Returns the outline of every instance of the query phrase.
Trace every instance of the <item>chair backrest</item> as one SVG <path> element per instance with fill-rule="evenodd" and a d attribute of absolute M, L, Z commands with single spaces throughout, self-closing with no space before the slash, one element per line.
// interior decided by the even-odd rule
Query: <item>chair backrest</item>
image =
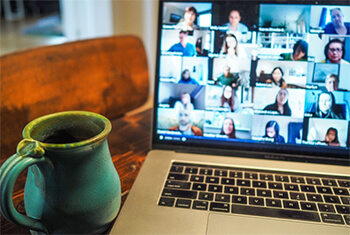
<path fill-rule="evenodd" d="M 0 56 L 1 102 L 1 155 L 14 153 L 16 145 L 21 138 L 21 131 L 27 123 L 40 116 L 55 112 L 71 110 L 84 110 L 99 113 L 111 119 L 121 116 L 127 112 L 140 106 L 147 100 L 149 93 L 149 77 L 146 53 L 143 44 L 139 38 L 132 36 L 115 36 L 109 37 L 77 41 L 53 46 L 46 46 Z"/>

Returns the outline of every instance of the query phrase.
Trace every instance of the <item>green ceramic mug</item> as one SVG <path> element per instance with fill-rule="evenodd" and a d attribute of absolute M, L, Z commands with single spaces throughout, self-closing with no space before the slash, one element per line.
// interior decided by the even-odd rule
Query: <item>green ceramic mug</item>
<path fill-rule="evenodd" d="M 95 113 L 80 111 L 67 111 L 41 117 L 30 122 L 23 130 L 23 140 L 17 145 L 17 153 L 10 157 L 0 168 L 1 204 L 1 214 L 11 222 L 30 229 L 32 233 L 41 232 L 49 234 L 84 234 L 101 233 L 107 230 L 119 211 L 121 200 L 121 187 L 119 177 L 111 159 L 107 141 L 107 137 L 111 130 L 111 123 L 107 118 Z M 27 180 L 25 185 L 24 200 L 27 215 L 20 214 L 14 207 L 12 199 L 13 188 L 17 178 L 28 167 Z"/>

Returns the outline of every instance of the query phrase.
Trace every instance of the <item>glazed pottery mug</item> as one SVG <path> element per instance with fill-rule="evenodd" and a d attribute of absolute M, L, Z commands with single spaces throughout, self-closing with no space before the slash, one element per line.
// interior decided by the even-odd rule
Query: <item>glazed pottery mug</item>
<path fill-rule="evenodd" d="M 14 223 L 27 228 L 33 233 L 60 234 L 85 234 L 102 233 L 107 230 L 119 211 L 121 200 L 121 189 L 120 180 L 112 161 L 107 142 L 107 137 L 111 130 L 111 122 L 106 118 L 98 114 L 82 111 L 69 111 L 47 115 L 34 120 L 23 129 L 23 140 L 17 145 L 17 153 L 10 157 L 0 168 L 1 204 L 1 213 L 5 218 Z M 12 199 L 13 188 L 17 178 L 28 167 L 28 173 L 24 193 L 24 199 L 26 215 L 21 214 L 15 209 Z"/>

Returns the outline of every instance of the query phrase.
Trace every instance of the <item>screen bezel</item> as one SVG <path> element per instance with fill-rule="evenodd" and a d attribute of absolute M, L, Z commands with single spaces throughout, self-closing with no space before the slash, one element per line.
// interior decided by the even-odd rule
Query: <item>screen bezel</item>
<path fill-rule="evenodd" d="M 198 142 L 194 139 L 190 139 L 186 142 L 176 141 L 159 140 L 159 134 L 157 134 L 157 118 L 159 79 L 159 62 L 161 53 L 160 46 L 161 39 L 162 23 L 158 23 L 157 50 L 155 77 L 154 98 L 152 132 L 152 149 L 164 149 L 185 152 L 231 156 L 243 155 L 246 156 L 248 152 L 252 158 L 259 158 L 285 160 L 303 162 L 308 162 L 329 164 L 342 165 L 350 165 L 350 158 L 349 147 L 345 148 L 334 147 L 326 146 L 328 147 L 318 146 L 312 147 L 309 145 L 280 145 L 264 143 L 253 143 L 249 142 L 245 143 L 239 141 L 235 142 L 225 142 L 217 141 L 214 146 L 210 140 L 202 139 Z M 311 4 L 320 5 L 349 5 L 350 1 L 346 0 L 324 1 L 310 1 L 276 0 L 262 0 L 258 1 L 254 0 L 248 0 L 249 2 L 260 3 L 291 4 L 303 4 L 307 5 Z M 163 4 L 166 2 L 183 2 L 185 1 L 173 0 L 169 1 L 161 0 L 159 2 L 158 22 L 161 22 L 163 14 Z M 203 0 L 201 1 L 191 1 L 185 3 L 197 2 L 227 2 L 225 1 L 215 1 Z M 348 136 L 350 136 L 350 128 L 348 128 Z M 243 2 L 243 0 L 235 0 L 238 2 Z"/>

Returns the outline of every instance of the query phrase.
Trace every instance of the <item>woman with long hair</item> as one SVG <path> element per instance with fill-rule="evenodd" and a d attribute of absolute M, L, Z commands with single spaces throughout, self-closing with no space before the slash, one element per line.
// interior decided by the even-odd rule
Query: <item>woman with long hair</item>
<path fill-rule="evenodd" d="M 285 89 L 280 89 L 276 96 L 275 102 L 272 104 L 266 106 L 263 110 L 271 111 L 275 111 L 280 115 L 291 116 L 291 112 L 292 113 L 290 108 L 288 102 L 289 95 L 287 90 Z"/>
<path fill-rule="evenodd" d="M 317 95 L 316 100 L 315 107 L 316 107 L 314 112 L 312 113 L 313 117 L 325 118 L 334 119 L 344 119 L 344 117 L 340 114 L 336 114 L 334 110 L 335 104 L 335 98 L 332 92 L 322 92 Z"/>
<path fill-rule="evenodd" d="M 234 90 L 231 86 L 227 85 L 223 87 L 223 90 L 221 98 L 221 106 L 219 107 L 225 108 L 229 108 L 229 109 L 232 113 L 234 110 L 235 98 L 235 94 Z"/>
<path fill-rule="evenodd" d="M 340 146 L 340 144 L 338 138 L 338 132 L 336 128 L 331 127 L 327 130 L 324 141 L 322 142 L 324 142 L 331 146 Z"/>
<path fill-rule="evenodd" d="M 265 133 L 264 137 L 271 138 L 273 138 L 273 142 L 278 142 L 285 143 L 285 141 L 284 137 L 279 134 L 280 129 L 279 124 L 275 121 L 268 121 L 265 127 Z"/>
<path fill-rule="evenodd" d="M 221 130 L 221 135 L 225 135 L 229 137 L 227 138 L 236 138 L 235 133 L 235 127 L 234 122 L 232 118 L 226 117 L 224 120 Z"/>

